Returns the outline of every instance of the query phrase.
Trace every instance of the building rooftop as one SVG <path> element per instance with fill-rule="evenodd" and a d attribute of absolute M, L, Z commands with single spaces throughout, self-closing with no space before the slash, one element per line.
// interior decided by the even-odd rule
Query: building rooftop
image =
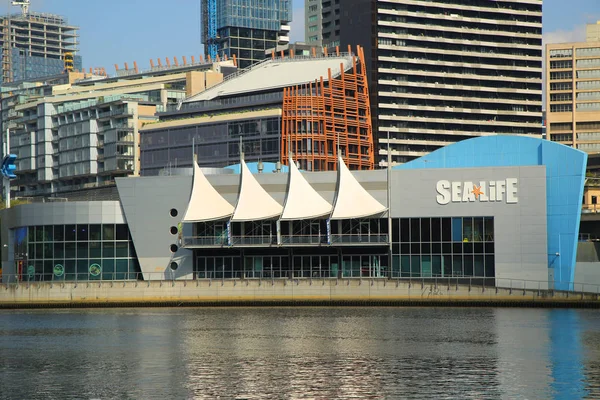
<path fill-rule="evenodd" d="M 340 76 L 340 64 L 344 64 L 344 70 L 348 70 L 353 65 L 353 59 L 351 55 L 346 53 L 339 56 L 324 57 L 320 58 L 306 57 L 287 58 L 271 60 L 267 60 L 252 67 L 229 76 L 220 84 L 210 89 L 184 100 L 184 103 L 211 100 L 221 97 L 269 90 L 313 82 L 321 77 L 327 80 L 328 74 L 328 69 L 332 69 L 332 76 Z"/>

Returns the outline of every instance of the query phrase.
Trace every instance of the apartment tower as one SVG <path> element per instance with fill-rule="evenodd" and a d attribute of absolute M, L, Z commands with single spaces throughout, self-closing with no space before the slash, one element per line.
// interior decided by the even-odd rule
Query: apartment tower
<path fill-rule="evenodd" d="M 387 149 L 389 144 L 393 164 L 405 163 L 441 147 L 470 137 L 501 134 L 542 134 L 542 0 L 434 0 L 425 2 L 414 0 L 306 0 L 307 10 L 306 19 L 307 41 L 325 46 L 338 45 L 343 49 L 350 44 L 363 46 L 367 57 L 373 125 L 378 141 L 378 165 L 387 165 Z M 332 31 L 324 26 L 331 21 Z"/>
<path fill-rule="evenodd" d="M 289 43 L 290 23 L 292 19 L 292 0 L 202 0 L 202 41 L 204 45 L 206 56 L 236 58 L 239 68 L 246 68 L 255 63 L 265 59 L 265 50 Z"/>
<path fill-rule="evenodd" d="M 64 72 L 66 68 L 78 70 L 82 70 L 82 61 L 80 56 L 76 54 L 78 50 L 78 27 L 69 25 L 66 18 L 58 15 L 26 11 L 20 14 L 0 16 L 1 33 L 0 38 L 0 47 L 2 51 L 2 84 L 60 74 Z M 65 65 L 66 60 L 69 65 Z M 72 59 L 72 63 L 68 60 Z"/>
<path fill-rule="evenodd" d="M 560 142 L 586 152 L 600 152 L 600 36 L 600 23 L 588 25 L 586 38 L 590 41 L 574 43 L 546 44 L 546 104 L 548 135 L 549 140 Z"/>

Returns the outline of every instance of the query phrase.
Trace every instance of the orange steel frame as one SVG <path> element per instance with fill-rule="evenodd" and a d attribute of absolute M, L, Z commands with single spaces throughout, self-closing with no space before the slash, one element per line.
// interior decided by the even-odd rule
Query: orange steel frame
<path fill-rule="evenodd" d="M 345 71 L 343 63 L 340 64 L 340 76 L 333 79 L 331 68 L 328 72 L 327 83 L 322 77 L 316 82 L 284 89 L 283 102 L 281 160 L 284 165 L 289 164 L 288 157 L 291 152 L 294 160 L 299 162 L 301 169 L 316 171 L 332 171 L 337 169 L 338 148 L 348 168 L 355 170 L 374 169 L 374 149 L 368 88 L 363 48 L 357 47 L 358 60 L 354 55 L 352 70 Z"/>

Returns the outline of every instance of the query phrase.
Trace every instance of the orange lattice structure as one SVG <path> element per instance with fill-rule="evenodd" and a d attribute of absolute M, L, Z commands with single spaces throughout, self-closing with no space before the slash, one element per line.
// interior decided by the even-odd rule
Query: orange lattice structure
<path fill-rule="evenodd" d="M 368 88 L 363 48 L 357 47 L 358 58 L 353 55 L 353 65 L 349 71 L 345 71 L 343 62 L 340 66 L 340 76 L 334 78 L 330 68 L 327 83 L 322 77 L 313 83 L 288 88 L 284 89 L 283 103 L 281 161 L 288 165 L 288 156 L 291 151 L 294 160 L 299 162 L 300 168 L 310 171 L 334 171 L 337 167 L 338 148 L 348 168 L 356 170 L 374 169 L 374 148 Z"/>

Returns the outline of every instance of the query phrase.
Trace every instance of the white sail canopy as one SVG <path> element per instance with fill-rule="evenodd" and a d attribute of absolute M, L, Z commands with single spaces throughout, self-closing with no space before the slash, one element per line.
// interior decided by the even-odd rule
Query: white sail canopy
<path fill-rule="evenodd" d="M 340 155 L 338 165 L 338 186 L 336 198 L 331 219 L 348 219 L 368 217 L 383 213 L 388 209 L 384 206 L 368 193 L 355 178 L 345 164 Z"/>
<path fill-rule="evenodd" d="M 315 218 L 330 214 L 333 206 L 328 202 L 311 186 L 298 169 L 291 157 L 289 163 L 288 190 L 281 220 L 298 220 Z"/>
<path fill-rule="evenodd" d="M 238 201 L 233 214 L 232 221 L 252 221 L 272 218 L 281 215 L 283 207 L 270 196 L 258 182 L 252 174 L 243 159 L 241 162 L 241 179 Z"/>
<path fill-rule="evenodd" d="M 193 184 L 189 202 L 183 221 L 184 222 L 199 222 L 216 220 L 228 217 L 233 215 L 234 207 L 223 198 L 209 182 L 200 169 L 196 161 L 194 160 Z"/>

